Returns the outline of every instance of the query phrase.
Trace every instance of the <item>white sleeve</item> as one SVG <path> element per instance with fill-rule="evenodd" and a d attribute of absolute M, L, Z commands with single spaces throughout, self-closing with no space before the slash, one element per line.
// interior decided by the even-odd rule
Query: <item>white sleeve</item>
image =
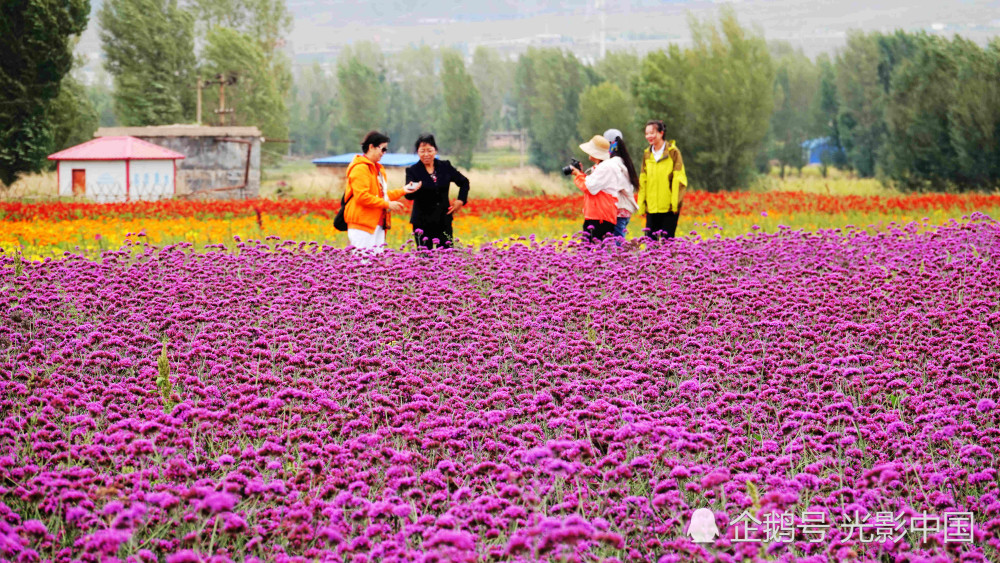
<path fill-rule="evenodd" d="M 604 161 L 595 166 L 591 174 L 587 176 L 585 184 L 589 192 L 594 195 L 602 191 L 612 188 L 610 191 L 616 191 L 613 189 L 616 183 L 615 178 L 615 170 L 613 166 L 606 166 L 608 161 Z"/>

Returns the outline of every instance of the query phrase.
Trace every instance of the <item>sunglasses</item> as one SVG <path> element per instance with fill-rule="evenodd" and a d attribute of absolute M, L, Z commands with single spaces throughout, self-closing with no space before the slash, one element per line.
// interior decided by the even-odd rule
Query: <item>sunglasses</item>
<path fill-rule="evenodd" d="M 382 153 L 387 153 L 388 149 L 388 147 L 386 146 L 384 147 L 379 147 Z"/>

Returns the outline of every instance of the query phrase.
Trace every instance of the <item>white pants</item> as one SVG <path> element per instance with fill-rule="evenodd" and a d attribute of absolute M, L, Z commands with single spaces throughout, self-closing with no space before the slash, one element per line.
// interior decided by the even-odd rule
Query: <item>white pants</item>
<path fill-rule="evenodd" d="M 366 249 L 377 253 L 384 251 L 385 237 L 385 230 L 380 226 L 376 226 L 374 233 L 370 234 L 363 230 L 357 229 L 348 229 L 347 234 L 351 245 L 359 249 Z"/>

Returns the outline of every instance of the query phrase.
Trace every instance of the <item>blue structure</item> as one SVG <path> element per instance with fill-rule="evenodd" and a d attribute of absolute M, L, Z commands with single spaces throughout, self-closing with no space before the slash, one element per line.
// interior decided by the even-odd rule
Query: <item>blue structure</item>
<path fill-rule="evenodd" d="M 829 137 L 806 140 L 801 144 L 806 162 L 810 165 L 817 164 L 821 164 L 825 154 L 828 163 L 834 161 L 834 155 L 837 153 L 843 153 L 842 149 L 838 148 Z"/>
<path fill-rule="evenodd" d="M 417 154 L 397 153 L 387 153 L 382 156 L 380 161 L 383 166 L 390 167 L 407 167 L 419 162 L 419 158 Z M 346 153 L 338 155 L 311 160 L 317 166 L 338 166 L 346 167 L 352 162 L 357 153 Z"/>

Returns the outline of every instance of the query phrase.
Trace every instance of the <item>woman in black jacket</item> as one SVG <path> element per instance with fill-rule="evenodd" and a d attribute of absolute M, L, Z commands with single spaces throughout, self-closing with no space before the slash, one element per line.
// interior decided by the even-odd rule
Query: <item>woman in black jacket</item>
<path fill-rule="evenodd" d="M 469 180 L 446 160 L 436 159 L 437 149 L 433 135 L 425 134 L 418 137 L 414 147 L 421 161 L 406 169 L 406 182 L 422 182 L 421 189 L 412 193 L 408 193 L 404 196 L 413 202 L 411 221 L 418 246 L 428 248 L 452 246 L 452 215 L 468 202 Z M 459 187 L 458 198 L 449 204 L 449 190 L 451 182 Z"/>

